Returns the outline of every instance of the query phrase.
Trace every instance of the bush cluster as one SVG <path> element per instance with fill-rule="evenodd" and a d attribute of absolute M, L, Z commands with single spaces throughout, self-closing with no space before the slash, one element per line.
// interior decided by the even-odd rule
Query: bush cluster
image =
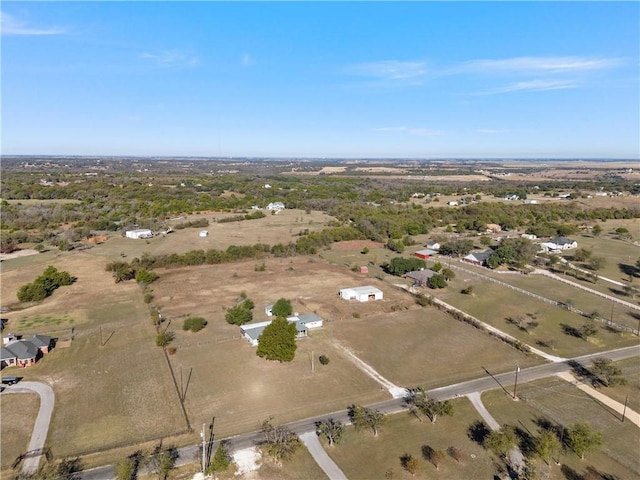
<path fill-rule="evenodd" d="M 207 325 L 207 321 L 201 317 L 190 317 L 185 319 L 182 327 L 183 330 L 188 331 L 197 332 L 203 329 Z"/>
<path fill-rule="evenodd" d="M 18 300 L 21 302 L 40 301 L 52 294 L 54 290 L 62 286 L 70 285 L 75 282 L 76 278 L 71 276 L 67 271 L 58 271 L 54 266 L 48 266 L 40 276 L 35 279 L 32 283 L 26 284 L 20 287 L 17 294 Z"/>

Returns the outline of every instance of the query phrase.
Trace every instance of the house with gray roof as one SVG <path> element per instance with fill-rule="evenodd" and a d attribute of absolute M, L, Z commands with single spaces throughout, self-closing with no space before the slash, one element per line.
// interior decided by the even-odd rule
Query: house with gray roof
<path fill-rule="evenodd" d="M 490 249 L 482 252 L 473 252 L 469 254 L 462 258 L 463 261 L 476 265 L 480 266 L 484 265 L 489 257 L 493 254 L 493 250 Z"/>
<path fill-rule="evenodd" d="M 52 338 L 47 336 L 38 334 L 34 335 L 28 339 L 20 339 L 16 336 L 9 334 L 11 339 L 6 341 L 6 337 L 2 339 L 4 344 L 1 348 L 0 357 L 0 368 L 11 366 L 27 367 L 35 364 L 40 357 L 49 352 L 52 346 Z"/>
<path fill-rule="evenodd" d="M 297 337 L 306 337 L 311 329 L 321 328 L 323 324 L 323 319 L 314 313 L 310 313 L 296 316 L 287 317 L 287 321 L 291 323 L 295 323 L 297 333 Z M 272 319 L 266 321 L 242 325 L 240 328 L 241 333 L 249 342 L 253 346 L 257 346 L 259 338 L 262 333 L 267 326 L 272 323 Z"/>

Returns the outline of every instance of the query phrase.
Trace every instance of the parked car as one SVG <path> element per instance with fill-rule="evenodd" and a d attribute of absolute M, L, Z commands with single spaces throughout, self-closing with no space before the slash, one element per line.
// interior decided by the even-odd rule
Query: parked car
<path fill-rule="evenodd" d="M 12 385 L 18 383 L 20 379 L 18 377 L 12 376 L 5 376 L 7 377 L 2 377 L 2 384 L 8 385 Z"/>

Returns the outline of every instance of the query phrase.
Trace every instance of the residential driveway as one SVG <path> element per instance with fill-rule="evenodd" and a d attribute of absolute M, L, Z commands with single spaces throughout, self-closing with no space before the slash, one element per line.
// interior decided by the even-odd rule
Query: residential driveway
<path fill-rule="evenodd" d="M 29 441 L 28 452 L 37 452 L 39 454 L 25 458 L 22 470 L 23 473 L 30 473 L 35 472 L 38 468 L 46 440 L 53 410 L 55 397 L 52 388 L 45 383 L 24 381 L 14 385 L 6 387 L 3 393 L 37 393 L 40 397 L 40 408 L 34 426 L 30 442 Z"/>
<path fill-rule="evenodd" d="M 316 462 L 325 473 L 331 480 L 347 480 L 346 476 L 328 455 L 322 446 L 315 431 L 310 432 L 305 432 L 299 436 Z"/>

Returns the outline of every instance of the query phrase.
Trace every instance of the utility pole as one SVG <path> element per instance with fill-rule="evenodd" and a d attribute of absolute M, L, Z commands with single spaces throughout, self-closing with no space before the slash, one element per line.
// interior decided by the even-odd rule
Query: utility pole
<path fill-rule="evenodd" d="M 517 398 L 517 388 L 518 374 L 520 370 L 519 364 L 516 364 L 515 377 L 514 388 L 513 395 L 513 399 L 516 400 Z"/>
<path fill-rule="evenodd" d="M 205 429 L 206 425 L 207 424 L 203 423 L 201 434 L 200 433 L 202 440 L 202 471 L 204 474 L 206 467 L 205 463 L 206 451 L 206 444 Z"/>

